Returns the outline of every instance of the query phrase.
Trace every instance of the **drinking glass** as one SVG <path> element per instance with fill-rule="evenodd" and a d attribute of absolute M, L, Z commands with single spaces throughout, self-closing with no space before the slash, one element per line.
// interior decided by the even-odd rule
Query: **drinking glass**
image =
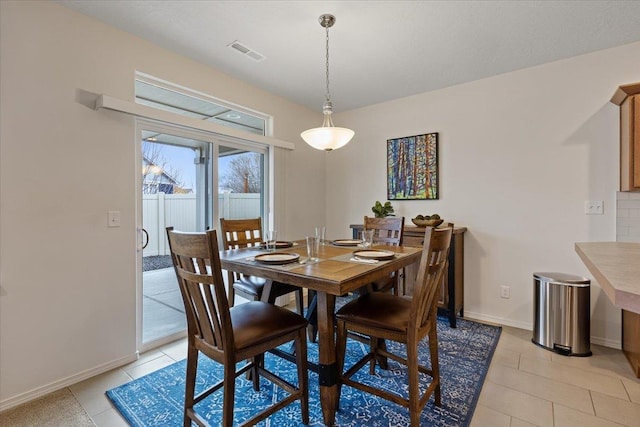
<path fill-rule="evenodd" d="M 359 245 L 360 247 L 367 248 L 371 247 L 373 243 L 373 238 L 374 230 L 367 230 L 365 229 L 359 232 L 359 239 L 361 242 Z"/>
<path fill-rule="evenodd" d="M 318 226 L 320 227 L 315 227 L 315 234 L 316 238 L 320 239 L 319 245 L 320 244 L 322 245 L 325 244 L 325 237 L 326 227 L 324 226 Z"/>
<path fill-rule="evenodd" d="M 317 261 L 319 260 L 318 256 L 320 239 L 318 237 L 314 236 L 308 236 L 306 237 L 307 249 L 308 259 L 311 261 Z"/>
<path fill-rule="evenodd" d="M 267 233 L 266 246 L 267 251 L 275 251 L 276 249 L 277 233 L 277 231 L 273 230 L 269 230 Z"/>

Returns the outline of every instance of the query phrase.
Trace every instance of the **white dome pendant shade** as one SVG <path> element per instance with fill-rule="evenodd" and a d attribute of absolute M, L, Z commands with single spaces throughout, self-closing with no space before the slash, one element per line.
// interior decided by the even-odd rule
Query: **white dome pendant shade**
<path fill-rule="evenodd" d="M 302 132 L 301 136 L 307 144 L 316 149 L 329 151 L 340 148 L 348 143 L 354 137 L 354 130 L 333 126 L 332 117 L 331 101 L 326 101 L 323 108 L 324 119 L 322 127 L 314 128 Z"/>
<path fill-rule="evenodd" d="M 329 29 L 335 22 L 335 16 L 328 14 L 320 15 L 319 21 L 322 27 L 326 28 L 326 99 L 323 106 L 324 121 L 321 127 L 310 129 L 301 133 L 301 136 L 305 142 L 315 149 L 329 151 L 340 148 L 347 144 L 355 134 L 353 130 L 345 128 L 335 127 L 332 121 L 332 104 L 330 99 L 329 84 Z"/>
<path fill-rule="evenodd" d="M 354 136 L 354 131 L 348 128 L 334 127 L 320 127 L 307 130 L 300 134 L 308 145 L 319 150 L 331 151 L 342 147 L 348 143 Z"/>

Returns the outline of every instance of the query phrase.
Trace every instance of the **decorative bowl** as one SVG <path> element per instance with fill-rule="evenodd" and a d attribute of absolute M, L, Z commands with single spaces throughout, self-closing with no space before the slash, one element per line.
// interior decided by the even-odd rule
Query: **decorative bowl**
<path fill-rule="evenodd" d="M 436 227 L 443 223 L 445 221 L 442 219 L 420 219 L 412 218 L 411 220 L 416 226 L 421 227 L 428 227 L 426 226 Z"/>

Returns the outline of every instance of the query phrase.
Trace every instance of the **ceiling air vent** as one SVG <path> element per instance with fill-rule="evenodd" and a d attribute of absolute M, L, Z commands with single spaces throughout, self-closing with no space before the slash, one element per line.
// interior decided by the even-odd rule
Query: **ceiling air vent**
<path fill-rule="evenodd" d="M 228 45 L 227 46 L 256 61 L 261 61 L 265 59 L 265 56 L 254 50 L 250 48 L 244 44 L 236 40 Z"/>

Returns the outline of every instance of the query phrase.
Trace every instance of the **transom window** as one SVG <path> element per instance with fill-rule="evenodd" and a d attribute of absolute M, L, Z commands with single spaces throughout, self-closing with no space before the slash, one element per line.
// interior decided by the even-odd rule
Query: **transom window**
<path fill-rule="evenodd" d="M 192 93 L 182 88 L 172 88 L 171 86 L 138 76 L 135 83 L 136 102 L 140 104 L 194 118 L 216 123 L 228 127 L 246 131 L 254 134 L 265 135 L 265 119 L 225 104 L 220 101 L 212 99 L 200 94 Z"/>

